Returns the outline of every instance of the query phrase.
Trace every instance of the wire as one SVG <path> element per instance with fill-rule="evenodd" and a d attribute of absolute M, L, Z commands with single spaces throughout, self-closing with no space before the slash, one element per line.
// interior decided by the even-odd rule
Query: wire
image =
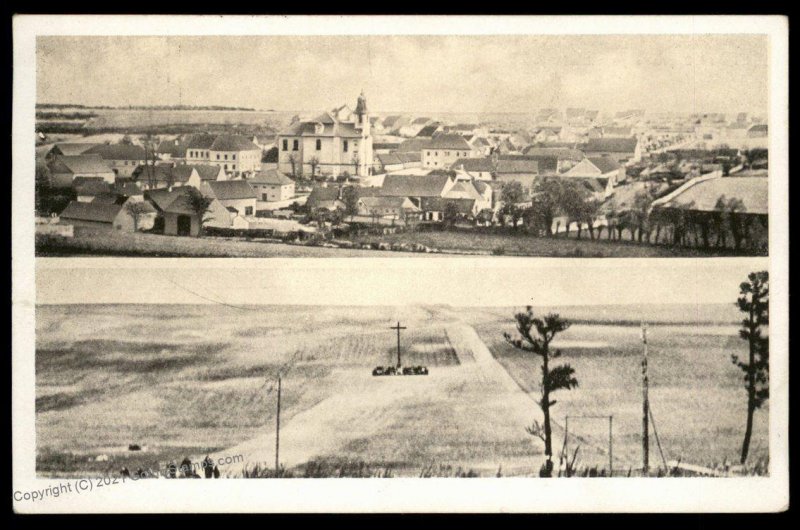
<path fill-rule="evenodd" d="M 654 434 L 657 444 L 662 460 L 665 470 L 669 470 L 667 464 L 662 448 L 657 431 L 655 422 L 654 417 L 652 413 L 652 407 L 648 405 L 648 413 L 653 429 Z"/>
<path fill-rule="evenodd" d="M 178 283 L 171 279 L 168 279 L 171 283 L 180 288 L 200 298 L 210 302 L 229 307 L 241 310 L 248 311 L 253 311 L 252 308 L 245 307 L 227 303 L 216 299 L 210 298 L 190 289 L 187 287 Z"/>

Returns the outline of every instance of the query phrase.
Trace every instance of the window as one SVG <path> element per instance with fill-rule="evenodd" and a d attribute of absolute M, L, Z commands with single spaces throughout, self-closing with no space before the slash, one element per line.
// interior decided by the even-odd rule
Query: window
<path fill-rule="evenodd" d="M 438 157 L 438 151 L 433 153 L 435 154 L 434 155 Z"/>
<path fill-rule="evenodd" d="M 319 151 L 321 150 L 321 139 L 316 139 L 316 150 Z"/>
<path fill-rule="evenodd" d="M 343 152 L 348 152 L 348 142 L 349 141 L 345 140 L 343 142 Z"/>
<path fill-rule="evenodd" d="M 234 164 L 233 163 L 232 168 L 235 172 L 236 168 L 236 165 Z"/>
<path fill-rule="evenodd" d="M 288 151 L 288 141 L 287 139 L 283 139 L 283 151 Z"/>
<path fill-rule="evenodd" d="M 228 160 L 228 156 L 226 153 L 224 156 L 225 161 L 226 160 Z"/>
<path fill-rule="evenodd" d="M 298 151 L 299 145 L 299 143 L 297 139 L 296 139 L 294 140 L 293 141 L 293 151 Z"/>
<path fill-rule="evenodd" d="M 449 156 L 450 154 L 450 152 L 449 151 L 445 151 L 444 154 L 445 156 Z"/>
<path fill-rule="evenodd" d="M 427 151 L 427 156 L 431 156 L 431 151 Z"/>
<path fill-rule="evenodd" d="M 236 154 L 233 154 L 232 157 L 233 160 L 236 160 Z"/>
<path fill-rule="evenodd" d="M 250 206 L 246 206 L 245 209 L 245 215 L 252 215 L 253 213 L 253 207 Z"/>
<path fill-rule="evenodd" d="M 262 201 L 266 201 L 268 200 L 267 197 L 267 193 L 262 193 L 261 198 Z"/>
<path fill-rule="evenodd" d="M 226 165 L 225 163 L 224 168 L 227 172 L 228 167 L 227 163 Z"/>
<path fill-rule="evenodd" d="M 218 160 L 220 160 L 220 156 L 218 153 L 216 156 L 217 161 Z"/>

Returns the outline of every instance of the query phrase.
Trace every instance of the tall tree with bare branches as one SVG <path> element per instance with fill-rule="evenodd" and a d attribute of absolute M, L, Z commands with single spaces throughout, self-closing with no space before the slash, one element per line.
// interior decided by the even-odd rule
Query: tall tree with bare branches
<path fill-rule="evenodd" d="M 557 403 L 550 396 L 557 390 L 568 390 L 578 386 L 578 380 L 574 377 L 575 371 L 569 364 L 550 366 L 550 361 L 561 356 L 560 349 L 551 350 L 551 344 L 556 335 L 570 328 L 570 323 L 555 313 L 550 313 L 541 318 L 534 315 L 532 307 L 528 306 L 525 312 L 520 312 L 515 315 L 518 336 L 515 337 L 508 333 L 504 333 L 505 340 L 516 349 L 538 355 L 542 360 L 540 388 L 541 396 L 539 403 L 543 413 L 543 426 L 534 420 L 533 425 L 528 428 L 528 432 L 544 440 L 546 460 L 543 476 L 552 476 L 552 435 L 550 413 L 551 407 Z"/>

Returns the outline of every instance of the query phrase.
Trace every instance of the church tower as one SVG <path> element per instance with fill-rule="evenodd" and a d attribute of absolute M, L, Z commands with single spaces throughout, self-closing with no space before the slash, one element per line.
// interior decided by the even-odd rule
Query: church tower
<path fill-rule="evenodd" d="M 357 100 L 357 104 L 354 113 L 356 116 L 355 128 L 361 132 L 361 140 L 359 144 L 358 154 L 359 158 L 359 175 L 364 176 L 369 175 L 373 164 L 373 156 L 370 118 L 365 96 L 364 96 L 363 88 Z"/>

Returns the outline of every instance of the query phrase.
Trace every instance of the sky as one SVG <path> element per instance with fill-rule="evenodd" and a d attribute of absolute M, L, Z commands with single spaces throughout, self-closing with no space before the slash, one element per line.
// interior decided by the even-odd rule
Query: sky
<path fill-rule="evenodd" d="M 310 110 L 331 108 L 346 102 L 352 106 L 363 88 L 371 110 L 378 112 L 533 112 L 542 107 L 585 107 L 609 112 L 637 108 L 653 112 L 768 112 L 768 37 L 759 35 L 722 35 L 412 36 L 374 36 L 125 36 L 103 37 L 49 36 L 37 38 L 37 101 L 41 103 L 73 103 L 87 105 L 219 105 L 281 110 Z"/>
<path fill-rule="evenodd" d="M 191 266 L 181 259 L 161 260 L 157 265 L 143 266 L 140 261 L 96 258 L 84 265 L 79 261 L 37 260 L 36 281 L 36 303 L 41 304 L 78 303 L 187 303 L 191 304 L 222 303 L 228 304 L 394 306 L 429 304 L 446 304 L 455 306 L 596 305 L 653 303 L 668 304 L 733 303 L 738 295 L 739 285 L 751 271 L 768 269 L 769 258 L 697 259 L 657 259 L 605 260 L 513 258 L 495 260 L 465 258 L 441 259 L 429 258 L 381 259 L 329 258 L 318 260 L 273 259 L 269 260 L 191 260 Z"/>

